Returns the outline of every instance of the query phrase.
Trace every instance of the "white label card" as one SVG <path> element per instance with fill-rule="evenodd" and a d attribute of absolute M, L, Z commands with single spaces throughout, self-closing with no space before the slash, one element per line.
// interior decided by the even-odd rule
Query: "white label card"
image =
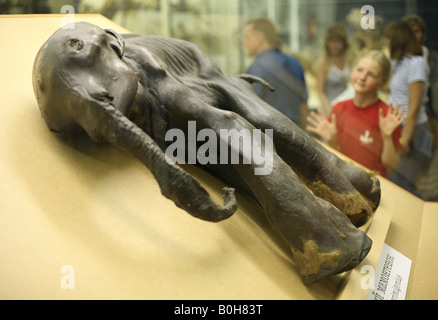
<path fill-rule="evenodd" d="M 384 244 L 382 250 L 376 270 L 374 274 L 374 280 L 370 287 L 367 297 L 367 300 L 405 300 L 410 273 L 412 264 L 412 260 L 408 258 L 386 244 Z"/>

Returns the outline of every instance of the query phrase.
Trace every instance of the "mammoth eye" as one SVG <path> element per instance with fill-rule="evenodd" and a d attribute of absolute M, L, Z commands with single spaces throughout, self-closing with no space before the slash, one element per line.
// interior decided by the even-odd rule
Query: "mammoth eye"
<path fill-rule="evenodd" d="M 78 39 L 70 39 L 69 44 L 69 46 L 78 51 L 82 49 L 83 47 L 83 41 L 82 41 Z"/>

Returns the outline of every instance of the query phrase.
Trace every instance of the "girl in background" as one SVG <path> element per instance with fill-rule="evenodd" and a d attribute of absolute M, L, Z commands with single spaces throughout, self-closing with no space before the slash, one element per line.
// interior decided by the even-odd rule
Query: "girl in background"
<path fill-rule="evenodd" d="M 308 119 L 308 131 L 315 133 L 327 141 L 330 146 L 338 150 L 353 160 L 385 177 L 398 166 L 400 157 L 398 152 L 402 147 L 400 143 L 401 131 L 400 124 L 406 119 L 402 115 L 405 109 L 400 110 L 400 104 L 395 108 L 384 103 L 378 96 L 378 90 L 382 89 L 388 82 L 391 74 L 391 63 L 382 51 L 374 50 L 361 53 L 355 63 L 351 75 L 351 81 L 356 96 L 352 99 L 340 102 L 334 106 L 328 120 L 320 109 L 319 114 L 312 112 Z"/>

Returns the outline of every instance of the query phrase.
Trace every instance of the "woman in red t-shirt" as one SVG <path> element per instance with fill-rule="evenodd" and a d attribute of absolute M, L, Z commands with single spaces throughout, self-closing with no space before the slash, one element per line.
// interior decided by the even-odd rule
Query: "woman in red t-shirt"
<path fill-rule="evenodd" d="M 398 150 L 403 147 L 400 143 L 401 131 L 400 125 L 406 119 L 402 115 L 405 108 L 400 109 L 400 104 L 395 108 L 386 104 L 378 98 L 378 90 L 382 89 L 389 81 L 391 69 L 390 61 L 381 51 L 373 50 L 361 54 L 354 65 L 351 75 L 351 80 L 355 93 L 354 99 L 341 102 L 334 106 L 328 120 L 320 109 L 318 113 L 312 112 L 308 119 L 309 124 L 307 130 L 317 134 L 335 148 L 353 160 L 376 172 L 385 177 L 390 172 L 396 169 L 400 158 Z"/>

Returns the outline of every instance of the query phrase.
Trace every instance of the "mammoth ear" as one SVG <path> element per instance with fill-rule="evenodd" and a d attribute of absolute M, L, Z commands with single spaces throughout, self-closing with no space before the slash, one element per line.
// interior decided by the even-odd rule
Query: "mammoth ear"
<path fill-rule="evenodd" d="M 125 42 L 122 36 L 113 30 L 109 29 L 105 29 L 106 34 L 107 33 L 111 46 L 115 52 L 116 52 L 120 59 L 123 57 L 125 48 Z"/>

